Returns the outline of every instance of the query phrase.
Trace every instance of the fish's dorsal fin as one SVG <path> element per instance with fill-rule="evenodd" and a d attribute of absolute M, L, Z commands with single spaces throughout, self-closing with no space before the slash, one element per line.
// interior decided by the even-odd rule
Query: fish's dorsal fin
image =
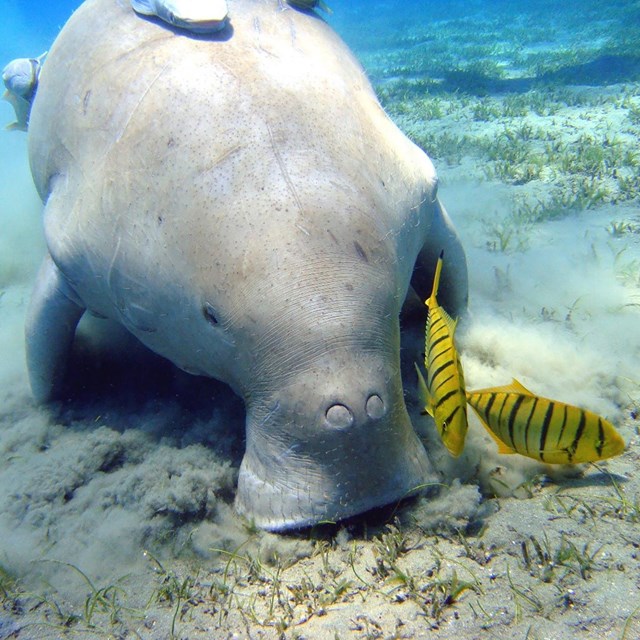
<path fill-rule="evenodd" d="M 449 333 L 449 335 L 453 338 L 458 322 L 458 317 L 454 320 L 443 307 L 440 307 L 440 310 L 443 316 L 443 318 L 447 326 Z"/>
<path fill-rule="evenodd" d="M 511 385 L 506 385 L 514 392 L 526 395 L 533 396 L 535 395 L 521 384 L 517 379 L 513 378 Z"/>
<path fill-rule="evenodd" d="M 424 408 L 429 415 L 433 418 L 433 411 L 429 392 L 423 375 L 420 369 L 418 364 L 414 362 L 414 365 L 417 373 L 418 379 L 418 393 L 419 399 Z"/>
<path fill-rule="evenodd" d="M 530 391 L 514 378 L 510 384 L 482 389 L 467 391 L 467 398 L 469 402 L 469 397 L 476 394 L 491 393 L 514 393 L 534 397 L 536 395 Z"/>

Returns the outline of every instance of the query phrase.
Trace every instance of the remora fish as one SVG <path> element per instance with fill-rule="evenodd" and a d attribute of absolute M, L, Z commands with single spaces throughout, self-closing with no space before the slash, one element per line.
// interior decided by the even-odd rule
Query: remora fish
<path fill-rule="evenodd" d="M 508 454 L 517 453 L 550 464 L 573 464 L 598 461 L 620 454 L 625 448 L 624 441 L 613 425 L 603 418 L 589 411 L 560 402 L 534 395 L 515 379 L 508 385 L 467 392 L 467 400 L 497 444 L 500 453 Z"/>
<path fill-rule="evenodd" d="M 2 97 L 13 106 L 16 116 L 16 122 L 9 124 L 6 129 L 13 130 L 27 131 L 31 107 L 37 88 L 41 68 L 47 52 L 36 58 L 19 58 L 11 61 L 3 68 L 2 77 L 6 90 Z"/>
<path fill-rule="evenodd" d="M 131 0 L 131 6 L 138 14 L 156 16 L 170 25 L 197 33 L 208 33 L 220 31 L 226 26 L 228 18 L 228 9 L 226 0 Z"/>
<path fill-rule="evenodd" d="M 454 335 L 457 324 L 437 302 L 437 295 L 443 260 L 442 251 L 437 263 L 431 295 L 424 303 L 429 307 L 425 335 L 425 365 L 427 374 L 426 382 L 416 364 L 421 399 L 424 403 L 426 412 L 433 417 L 445 447 L 455 457 L 459 456 L 463 448 L 468 425 L 467 417 L 464 378 L 461 365 L 454 341 Z"/>

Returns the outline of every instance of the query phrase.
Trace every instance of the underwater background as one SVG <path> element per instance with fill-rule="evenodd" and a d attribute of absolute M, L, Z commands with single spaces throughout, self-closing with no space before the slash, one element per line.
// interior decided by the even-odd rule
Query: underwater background
<path fill-rule="evenodd" d="M 233 514 L 232 504 L 243 445 L 244 414 L 241 402 L 215 381 L 195 380 L 130 341 L 112 343 L 110 355 L 101 352 L 102 335 L 86 341 L 74 357 L 73 400 L 40 408 L 31 401 L 24 363 L 23 328 L 25 308 L 44 249 L 40 203 L 30 178 L 24 132 L 0 132 L 0 638 L 115 637 L 164 638 L 336 638 L 413 637 L 455 638 L 640 638 L 640 461 L 638 413 L 640 398 L 640 2 L 376 1 L 328 0 L 332 14 L 319 12 L 341 35 L 361 60 L 385 109 L 402 130 L 433 159 L 440 178 L 440 194 L 463 240 L 470 271 L 470 315 L 456 335 L 469 389 L 505 384 L 515 377 L 537 393 L 597 411 L 618 426 L 628 445 L 624 455 L 593 467 L 548 468 L 518 456 L 502 456 L 477 422 L 471 424 L 466 449 L 458 460 L 448 456 L 417 400 L 411 361 L 420 358 L 420 339 L 404 343 L 405 391 L 412 420 L 441 476 L 440 493 L 356 522 L 299 535 L 275 536 L 253 530 Z M 78 3 L 11 2 L 2 1 L 0 63 L 45 52 Z M 0 124 L 14 121 L 11 105 L 0 102 Z M 140 369 L 154 372 L 140 382 Z"/>

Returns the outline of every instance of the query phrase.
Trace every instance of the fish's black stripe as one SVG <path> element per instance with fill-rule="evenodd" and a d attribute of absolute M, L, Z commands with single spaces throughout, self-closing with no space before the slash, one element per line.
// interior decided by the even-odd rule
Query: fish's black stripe
<path fill-rule="evenodd" d="M 436 378 L 441 372 L 454 365 L 453 360 L 449 360 L 435 370 L 428 385 L 430 390 L 431 390 L 431 386 L 435 380 Z"/>
<path fill-rule="evenodd" d="M 446 334 L 438 338 L 430 344 L 428 349 L 428 353 L 431 353 L 436 346 L 441 342 L 444 340 L 446 340 L 448 336 Z"/>
<path fill-rule="evenodd" d="M 508 425 L 508 429 L 509 437 L 511 441 L 511 447 L 515 450 L 514 430 L 516 417 L 518 412 L 521 405 L 524 400 L 525 395 L 518 395 L 513 405 L 509 414 L 507 423 Z"/>
<path fill-rule="evenodd" d="M 496 394 L 494 393 L 490 393 L 489 396 L 489 400 L 483 412 L 485 417 L 486 421 L 489 422 L 489 417 L 491 408 L 496 398 Z"/>
<path fill-rule="evenodd" d="M 537 405 L 538 399 L 537 397 L 534 397 L 534 400 L 532 404 L 532 408 L 528 417 L 527 418 L 524 431 L 524 450 L 530 453 L 528 446 L 528 433 L 532 418 L 534 414 Z"/>
<path fill-rule="evenodd" d="M 566 426 L 568 414 L 568 406 L 563 404 L 563 419 L 562 423 L 556 443 L 556 448 L 558 448 L 562 439 L 564 431 Z"/>
<path fill-rule="evenodd" d="M 604 444 L 604 430 L 602 420 L 598 415 L 598 440 L 596 444 L 596 450 L 598 457 L 602 457 L 602 455 Z"/>
<path fill-rule="evenodd" d="M 550 401 L 544 418 L 541 430 L 539 444 L 539 451 L 540 459 L 544 462 L 544 454 L 548 432 L 549 427 L 555 407 L 555 403 L 552 401 Z"/>
<path fill-rule="evenodd" d="M 439 308 L 435 308 L 431 314 L 431 318 L 430 329 L 433 330 L 439 330 L 440 325 L 444 325 L 446 328 L 446 323 L 444 318 L 441 312 L 438 313 Z"/>
<path fill-rule="evenodd" d="M 438 384 L 436 388 L 433 391 L 433 393 L 435 393 L 444 385 L 456 376 L 453 374 Z"/>
<path fill-rule="evenodd" d="M 504 432 L 502 421 L 502 413 L 509 400 L 509 395 L 505 393 L 501 393 L 501 400 L 502 404 L 501 404 L 499 409 L 496 423 L 499 430 L 499 436 L 503 441 L 506 439 L 506 435 Z"/>
<path fill-rule="evenodd" d="M 443 395 L 437 402 L 435 406 L 435 408 L 439 407 L 442 404 L 457 393 L 457 389 L 455 388 L 448 392 Z"/>
<path fill-rule="evenodd" d="M 429 358 L 428 366 L 433 369 L 434 367 L 437 368 L 446 361 L 453 362 L 453 358 L 452 358 L 450 353 L 447 352 L 450 350 L 445 349 L 434 357 Z"/>
<path fill-rule="evenodd" d="M 579 442 L 582 436 L 586 423 L 586 416 L 584 411 L 580 410 L 580 419 L 578 427 L 576 434 L 572 443 L 568 449 L 569 460 L 572 460 L 577 448 Z"/>
<path fill-rule="evenodd" d="M 445 430 L 449 426 L 450 422 L 454 416 L 461 408 L 462 407 L 458 404 L 453 410 L 447 417 L 443 422 Z"/>
<path fill-rule="evenodd" d="M 429 323 L 429 330 L 433 330 L 438 323 L 443 323 L 444 321 L 443 317 L 440 314 L 431 321 L 429 317 L 430 322 Z"/>
<path fill-rule="evenodd" d="M 428 355 L 428 358 L 431 363 L 435 362 L 435 361 L 444 356 L 451 350 L 451 347 L 447 346 L 446 347 L 436 354 L 435 355 L 431 354 Z"/>
<path fill-rule="evenodd" d="M 431 343 L 433 341 L 440 338 L 441 335 L 445 337 L 445 338 L 449 337 L 449 332 L 447 326 L 443 326 L 434 330 L 430 330 L 427 336 L 427 340 Z"/>

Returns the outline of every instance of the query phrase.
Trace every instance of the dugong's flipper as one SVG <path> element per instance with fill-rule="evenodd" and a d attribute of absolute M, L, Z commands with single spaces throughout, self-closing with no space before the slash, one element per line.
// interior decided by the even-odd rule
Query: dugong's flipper
<path fill-rule="evenodd" d="M 81 303 L 49 255 L 47 254 L 39 271 L 26 318 L 26 352 L 28 372 L 33 395 L 37 402 L 45 402 L 54 398 L 60 390 L 77 325 L 85 310 Z"/>

